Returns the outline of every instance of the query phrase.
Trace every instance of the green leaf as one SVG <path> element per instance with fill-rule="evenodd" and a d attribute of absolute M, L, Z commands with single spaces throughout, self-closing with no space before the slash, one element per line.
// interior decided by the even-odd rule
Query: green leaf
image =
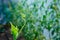
<path fill-rule="evenodd" d="M 16 40 L 16 39 L 18 35 L 18 31 L 20 29 L 18 29 L 16 25 L 16 27 L 11 23 L 10 22 L 11 26 L 11 31 L 13 35 L 13 39 Z"/>

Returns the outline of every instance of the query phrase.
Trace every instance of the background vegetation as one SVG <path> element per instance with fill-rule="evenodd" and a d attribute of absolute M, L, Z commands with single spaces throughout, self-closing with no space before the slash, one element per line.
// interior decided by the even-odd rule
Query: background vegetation
<path fill-rule="evenodd" d="M 5 7 L 4 10 L 5 13 L 1 13 L 1 15 L 2 15 L 0 19 L 3 17 L 4 17 L 0 22 L 0 24 L 4 24 L 5 22 L 9 22 L 11 25 L 11 32 L 13 35 L 14 40 L 16 40 L 19 36 L 23 36 L 25 39 L 26 40 L 60 40 L 60 0 L 15 0 L 17 1 L 13 0 L 14 1 L 10 0 L 9 0 L 8 5 L 9 3 L 9 8 L 8 8 L 3 5 Z"/>

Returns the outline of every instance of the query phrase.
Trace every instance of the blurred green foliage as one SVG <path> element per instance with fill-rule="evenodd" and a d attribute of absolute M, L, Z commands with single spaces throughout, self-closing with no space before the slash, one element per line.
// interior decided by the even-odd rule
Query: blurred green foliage
<path fill-rule="evenodd" d="M 19 0 L 17 3 L 17 4 L 14 4 L 14 1 L 11 4 L 9 4 L 9 9 L 7 10 L 7 9 L 5 10 L 6 14 L 4 15 L 11 16 L 8 18 L 9 22 L 12 22 L 12 24 L 11 24 L 11 29 L 13 31 L 12 33 L 13 33 L 14 36 L 16 36 L 17 35 L 17 33 L 20 33 L 20 34 L 23 33 L 23 34 L 26 40 L 59 40 L 60 39 L 60 31 L 59 30 L 60 30 L 60 0 Z M 15 26 L 17 26 L 18 28 L 17 30 Z M 47 29 L 45 30 L 45 34 L 44 34 L 44 29 Z M 48 34 L 47 34 L 46 30 L 48 31 Z M 11 19 L 10 21 L 9 19 Z M 12 24 L 14 24 L 13 26 Z M 47 35 L 48 35 L 48 38 Z M 16 25 L 14 26 L 14 25 Z M 18 35 L 20 35 L 18 34 Z M 9 11 L 8 11 L 9 10 Z M 19 30 L 18 29 L 19 29 Z M 16 31 L 17 31 L 17 32 Z M 16 33 L 15 33 L 16 32 Z M 45 35 L 46 35 L 46 36 Z"/>

